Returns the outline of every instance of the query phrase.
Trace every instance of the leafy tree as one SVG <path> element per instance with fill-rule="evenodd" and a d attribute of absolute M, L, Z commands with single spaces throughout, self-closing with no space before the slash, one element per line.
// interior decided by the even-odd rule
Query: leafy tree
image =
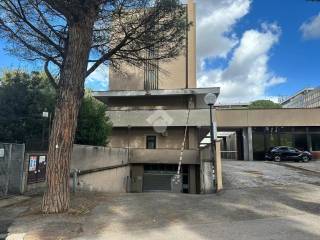
<path fill-rule="evenodd" d="M 105 146 L 107 143 L 107 139 L 111 132 L 112 126 L 105 114 L 107 109 L 106 105 L 96 99 L 89 94 L 86 94 L 85 98 L 83 99 L 79 114 L 78 120 L 78 124 L 76 133 L 75 142 L 79 144 L 92 145 L 101 146 Z"/>
<path fill-rule="evenodd" d="M 178 56 L 184 47 L 185 37 L 188 26 L 185 15 L 185 7 L 176 0 L 171 1 L 163 0 L 27 0 L 0 0 L 0 36 L 9 40 L 8 49 L 11 53 L 28 60 L 42 61 L 46 72 L 52 84 L 57 90 L 57 100 L 50 138 L 47 171 L 47 189 L 43 197 L 42 210 L 46 213 L 54 213 L 68 211 L 70 203 L 70 192 L 69 185 L 70 163 L 73 143 L 75 135 L 77 119 L 82 98 L 84 94 L 84 79 L 97 69 L 102 63 L 126 62 L 140 67 L 149 58 L 145 51 L 157 46 L 157 54 L 151 59 L 166 60 Z M 53 77 L 50 70 L 57 69 L 58 77 Z M 87 68 L 90 61 L 91 67 Z"/>
<path fill-rule="evenodd" d="M 0 141 L 23 143 L 29 144 L 36 140 L 39 143 L 43 143 L 41 138 L 44 130 L 46 131 L 45 136 L 48 136 L 48 127 L 49 119 L 41 117 L 44 111 L 53 112 L 55 100 L 55 93 L 48 83 L 48 79 L 45 74 L 37 72 L 33 72 L 30 74 L 20 71 L 6 71 L 0 79 Z"/>
<path fill-rule="evenodd" d="M 54 109 L 56 93 L 54 88 L 52 88 L 47 77 L 44 73 L 34 72 L 30 73 L 19 71 L 6 71 L 0 79 L 0 141 L 5 142 L 10 142 L 25 143 L 33 149 L 31 150 L 45 149 L 46 145 L 43 141 L 43 136 L 48 137 L 49 131 L 50 119 L 42 117 L 42 112 L 46 111 L 53 114 Z M 94 98 L 88 93 L 83 99 L 78 120 L 78 125 L 75 142 L 80 144 L 91 145 L 105 146 L 111 130 L 111 124 L 105 114 L 106 106 Z"/>
<path fill-rule="evenodd" d="M 282 108 L 281 104 L 276 103 L 270 100 L 258 100 L 253 102 L 249 105 L 249 109 L 277 109 Z"/>

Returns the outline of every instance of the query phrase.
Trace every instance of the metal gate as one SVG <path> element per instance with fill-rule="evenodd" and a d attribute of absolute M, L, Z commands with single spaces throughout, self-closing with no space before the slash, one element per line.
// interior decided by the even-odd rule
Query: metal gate
<path fill-rule="evenodd" d="M 143 191 L 145 192 L 156 191 L 161 191 L 170 192 L 171 190 L 171 180 L 172 178 L 177 172 L 178 165 L 162 164 L 146 164 L 148 165 L 144 165 L 143 184 Z M 183 192 L 187 193 L 189 188 L 188 181 L 189 181 L 188 176 L 188 171 L 189 167 L 182 164 L 181 169 L 181 173 L 183 177 Z"/>
<path fill-rule="evenodd" d="M 6 196 L 9 193 L 22 193 L 23 175 L 23 166 L 25 146 L 22 144 L 14 144 L 0 143 L 0 197 Z"/>
<path fill-rule="evenodd" d="M 9 158 L 10 160 L 11 145 L 5 144 L 0 143 L 0 197 L 7 195 L 8 191 L 9 177 L 9 162 L 10 164 Z"/>
<path fill-rule="evenodd" d="M 174 173 L 144 173 L 143 191 L 145 192 L 150 191 L 171 191 L 171 179 L 174 175 L 176 173 L 172 172 Z"/>
<path fill-rule="evenodd" d="M 176 173 L 176 171 L 178 166 L 177 165 L 155 164 L 151 164 L 149 165 L 145 165 L 144 167 L 143 184 L 143 190 L 144 192 L 149 191 L 171 191 L 171 179 Z"/>

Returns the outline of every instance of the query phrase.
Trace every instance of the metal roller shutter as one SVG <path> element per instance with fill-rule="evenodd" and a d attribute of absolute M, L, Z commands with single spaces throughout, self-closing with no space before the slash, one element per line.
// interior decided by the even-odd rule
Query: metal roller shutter
<path fill-rule="evenodd" d="M 174 174 L 175 173 L 170 174 L 166 173 L 160 173 L 153 172 L 155 173 L 144 173 L 143 186 L 143 190 L 144 192 L 151 191 L 171 191 L 171 179 Z"/>

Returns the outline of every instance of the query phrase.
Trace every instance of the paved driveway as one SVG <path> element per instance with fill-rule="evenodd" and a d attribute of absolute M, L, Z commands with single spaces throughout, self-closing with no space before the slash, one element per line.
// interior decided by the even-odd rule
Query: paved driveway
<path fill-rule="evenodd" d="M 254 161 L 251 162 L 247 161 L 233 161 L 225 160 L 223 163 L 224 188 L 229 189 L 234 189 L 256 187 L 281 186 L 300 184 L 308 183 L 311 184 L 320 185 L 320 173 L 312 173 L 308 171 L 304 171 L 303 169 L 297 169 L 289 168 L 280 164 L 274 162 Z M 306 169 L 311 167 L 313 163 L 313 167 L 320 165 L 320 161 L 314 162 L 314 161 L 306 164 Z M 296 164 L 303 167 L 303 163 L 288 163 L 291 164 Z"/>
<path fill-rule="evenodd" d="M 194 195 L 163 193 L 121 194 L 78 193 L 72 200 L 72 209 L 69 214 L 42 216 L 39 212 L 39 204 L 41 200 L 39 197 L 14 206 L 1 209 L 0 221 L 15 216 L 9 228 L 9 239 L 96 239 L 100 240 L 109 239 L 115 240 L 122 239 L 157 239 L 174 239 L 193 240 L 197 239 L 238 240 L 320 240 L 320 197 L 319 176 L 310 175 L 281 166 L 260 162 L 224 162 L 226 189 L 217 195 Z"/>
<path fill-rule="evenodd" d="M 287 162 L 281 163 L 287 166 L 299 169 L 304 169 L 308 171 L 320 174 L 320 160 L 313 160 L 306 163 L 302 162 Z"/>

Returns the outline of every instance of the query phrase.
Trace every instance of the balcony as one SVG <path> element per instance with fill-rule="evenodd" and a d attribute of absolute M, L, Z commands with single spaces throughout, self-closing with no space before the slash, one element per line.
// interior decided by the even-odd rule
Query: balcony
<path fill-rule="evenodd" d="M 130 149 L 129 162 L 129 163 L 144 164 L 177 164 L 179 163 L 180 153 L 180 149 Z M 200 163 L 199 158 L 199 151 L 195 149 L 186 149 L 188 150 L 184 150 L 182 164 L 198 164 Z"/>

